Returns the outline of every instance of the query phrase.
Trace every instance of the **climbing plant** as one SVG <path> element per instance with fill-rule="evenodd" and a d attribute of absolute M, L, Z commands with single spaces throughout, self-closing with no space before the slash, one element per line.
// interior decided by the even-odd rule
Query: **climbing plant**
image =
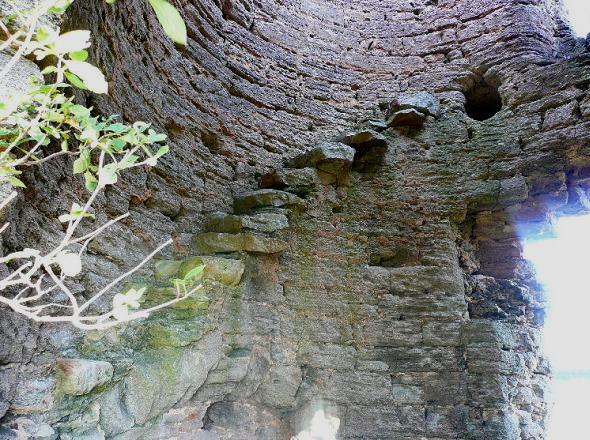
<path fill-rule="evenodd" d="M 108 84 L 101 70 L 87 61 L 91 35 L 86 29 L 61 33 L 41 23 L 43 17 L 49 14 L 62 15 L 75 0 L 45 0 L 28 10 L 14 8 L 11 15 L 2 18 L 0 26 L 5 36 L 0 45 L 0 50 L 10 55 L 0 70 L 0 87 L 6 87 L 6 78 L 23 57 L 32 58 L 46 66 L 41 72 L 47 81 L 32 77 L 29 89 L 24 93 L 14 95 L 0 104 L 0 186 L 16 188 L 0 203 L 1 212 L 17 197 L 17 189 L 25 186 L 20 177 L 24 169 L 63 156 L 74 156 L 72 173 L 83 178 L 88 194 L 82 205 L 73 201 L 70 211 L 60 215 L 58 220 L 66 226 L 60 242 L 47 252 L 27 248 L 0 258 L 0 262 L 10 268 L 9 274 L 0 281 L 0 302 L 37 322 L 67 322 L 83 329 L 104 329 L 126 321 L 144 317 L 152 312 L 180 301 L 194 293 L 200 287 L 179 289 L 177 280 L 177 295 L 168 301 L 146 309 L 141 309 L 141 299 L 146 289 L 133 289 L 116 293 L 117 286 L 147 263 L 157 253 L 171 243 L 170 239 L 159 246 L 136 266 L 113 280 L 96 293 L 82 297 L 69 287 L 71 280 L 84 272 L 84 256 L 90 242 L 111 226 L 127 217 L 130 213 L 125 213 L 97 227 L 92 232 L 80 233 L 80 226 L 94 220 L 91 208 L 100 193 L 117 182 L 122 173 L 132 168 L 156 165 L 159 158 L 168 152 L 165 135 L 152 129 L 148 123 L 140 121 L 126 125 L 113 116 L 104 117 L 94 114 L 93 109 L 75 102 L 71 92 L 75 88 L 98 94 L 108 93 Z M 186 25 L 175 7 L 165 0 L 147 0 L 167 35 L 178 44 L 187 44 Z M 92 305 L 111 294 L 112 300 L 109 310 L 91 313 Z M 0 233 L 6 231 L 6 224 L 0 228 Z"/>

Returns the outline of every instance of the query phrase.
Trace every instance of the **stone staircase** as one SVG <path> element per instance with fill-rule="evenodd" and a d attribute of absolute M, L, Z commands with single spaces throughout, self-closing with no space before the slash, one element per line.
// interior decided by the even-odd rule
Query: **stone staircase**
<path fill-rule="evenodd" d="M 248 256 L 279 255 L 289 248 L 285 233 L 289 227 L 289 216 L 306 211 L 314 202 L 314 195 L 322 186 L 343 184 L 352 170 L 363 172 L 371 171 L 379 165 L 387 147 L 387 141 L 379 132 L 370 128 L 345 133 L 334 141 L 321 143 L 316 147 L 285 162 L 285 166 L 262 176 L 259 182 L 260 189 L 237 195 L 233 202 L 233 213 L 217 212 L 206 215 L 202 231 L 192 236 L 191 255 L 183 258 L 158 260 L 155 264 L 153 277 L 133 286 L 148 286 L 143 299 L 143 307 L 149 307 L 173 298 L 178 294 L 174 284 L 175 280 L 181 280 L 192 270 L 200 265 L 204 266 L 202 277 L 190 282 L 185 288 L 189 289 L 198 283 L 203 283 L 203 290 L 159 313 L 147 323 L 148 333 L 155 334 L 152 346 L 183 346 L 194 342 L 203 332 L 195 330 L 194 319 L 205 320 L 211 301 L 210 295 L 220 297 L 219 289 L 237 289 L 244 273 Z"/>
<path fill-rule="evenodd" d="M 252 338 L 266 338 L 277 323 L 271 311 L 276 311 L 285 299 L 275 273 L 281 261 L 277 258 L 293 244 L 293 254 L 297 252 L 291 237 L 301 240 L 296 230 L 304 222 L 322 214 L 336 192 L 344 190 L 353 172 L 370 174 L 379 172 L 388 144 L 387 138 L 380 133 L 389 126 L 398 127 L 402 118 L 398 115 L 397 119 L 367 121 L 362 128 L 345 133 L 329 142 L 324 142 L 307 152 L 285 161 L 284 166 L 262 175 L 258 189 L 238 195 L 234 199 L 231 213 L 217 212 L 206 215 L 201 232 L 192 237 L 189 254 L 183 258 L 158 260 L 150 277 L 133 283 L 132 287 L 148 287 L 142 299 L 142 308 L 158 305 L 177 296 L 175 281 L 182 280 L 198 266 L 205 267 L 200 277 L 189 282 L 186 288 L 190 289 L 196 284 L 202 284 L 204 288 L 184 300 L 152 314 L 148 319 L 133 322 L 101 335 L 87 334 L 78 352 L 79 359 L 63 359 L 58 370 L 58 388 L 65 400 L 96 395 L 96 390 L 108 390 L 100 399 L 102 410 L 118 414 L 111 425 L 144 432 L 144 439 L 164 434 L 168 438 L 191 438 L 202 428 L 210 402 L 232 405 L 224 399 L 239 389 L 251 387 L 277 408 L 288 408 L 293 404 L 302 382 L 302 368 L 292 359 L 282 359 L 269 367 L 260 365 L 260 354 L 252 353 Z M 389 110 L 394 115 L 417 103 L 400 102 Z M 163 415 L 158 423 L 152 427 L 141 426 L 159 414 Z M 426 104 L 414 110 L 435 113 L 429 107 L 430 101 L 424 98 Z M 120 361 L 121 353 L 132 353 L 132 361 Z M 125 396 L 125 408 L 117 412 L 121 396 Z M 191 396 L 190 405 L 182 398 Z"/>

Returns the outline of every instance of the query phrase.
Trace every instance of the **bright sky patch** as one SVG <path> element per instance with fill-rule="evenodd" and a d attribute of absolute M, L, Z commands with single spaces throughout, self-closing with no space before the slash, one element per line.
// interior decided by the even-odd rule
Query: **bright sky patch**
<path fill-rule="evenodd" d="M 588 254 L 590 247 L 590 215 L 571 217 L 564 217 L 558 220 L 556 238 L 525 243 L 525 255 L 535 266 L 538 280 L 543 283 L 547 297 L 547 314 L 544 330 L 544 349 L 551 362 L 555 378 L 552 384 L 554 405 L 551 415 L 548 440 L 579 439 L 586 438 L 586 422 L 590 392 L 590 345 L 588 340 L 590 333 L 590 320 L 587 315 L 590 308 L 590 261 Z"/>
<path fill-rule="evenodd" d="M 590 0 L 564 0 L 564 3 L 568 12 L 570 23 L 578 36 L 585 37 L 590 31 Z"/>

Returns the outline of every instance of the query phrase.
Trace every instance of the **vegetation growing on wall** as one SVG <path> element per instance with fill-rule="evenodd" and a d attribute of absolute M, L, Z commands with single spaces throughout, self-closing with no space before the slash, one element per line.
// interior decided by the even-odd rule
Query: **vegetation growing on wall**
<path fill-rule="evenodd" d="M 97 197 L 107 187 L 116 184 L 121 173 L 134 167 L 155 166 L 159 158 L 168 152 L 165 135 L 154 131 L 148 123 L 139 121 L 129 125 L 118 121 L 116 116 L 103 117 L 94 115 L 92 109 L 74 102 L 71 91 L 76 88 L 95 93 L 108 93 L 108 84 L 102 72 L 87 61 L 91 35 L 88 30 L 75 30 L 61 34 L 49 26 L 40 24 L 41 18 L 48 14 L 63 14 L 74 0 L 48 0 L 27 11 L 15 9 L 13 14 L 3 18 L 1 27 L 6 39 L 0 43 L 0 50 L 11 53 L 9 60 L 0 70 L 0 84 L 6 84 L 6 77 L 24 56 L 46 66 L 41 73 L 52 80 L 43 83 L 37 78 L 32 78 L 29 90 L 0 103 L 0 184 L 17 188 L 26 186 L 19 177 L 25 167 L 33 166 L 60 156 L 74 156 L 72 173 L 83 177 L 88 194 L 83 204 L 73 203 L 69 212 L 59 216 L 59 221 L 65 224 L 65 231 L 59 243 L 48 252 L 27 248 L 1 258 L 0 263 L 10 265 L 10 274 L 0 281 L 0 301 L 20 313 L 38 322 L 67 322 L 84 329 L 108 328 L 122 322 L 144 317 L 152 312 L 182 300 L 199 288 L 180 289 L 176 279 L 178 294 L 175 298 L 142 311 L 140 301 L 145 289 L 133 289 L 113 295 L 110 310 L 93 311 L 91 306 L 104 297 L 112 294 L 119 284 L 142 267 L 159 251 L 170 244 L 171 239 L 159 246 L 135 267 L 115 279 L 87 299 L 75 294 L 67 284 L 84 271 L 83 256 L 90 242 L 111 226 L 130 215 L 125 213 L 86 233 L 80 233 L 80 225 L 95 218 L 91 208 Z M 186 27 L 178 11 L 165 0 L 148 0 L 166 33 L 175 43 L 186 44 Z M 16 189 L 0 204 L 0 210 L 4 209 L 17 195 Z M 202 268 L 189 275 L 194 278 L 200 274 Z M 0 231 L 6 230 L 6 223 Z"/>

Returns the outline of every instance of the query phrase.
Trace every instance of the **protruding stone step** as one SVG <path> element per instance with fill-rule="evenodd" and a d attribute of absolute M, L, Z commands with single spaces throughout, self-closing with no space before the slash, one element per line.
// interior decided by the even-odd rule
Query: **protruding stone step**
<path fill-rule="evenodd" d="M 223 233 L 207 232 L 195 235 L 193 244 L 196 251 L 205 254 L 210 254 L 234 252 L 240 252 L 242 251 L 254 253 L 271 254 L 280 253 L 287 249 L 287 243 L 282 240 L 262 236 L 251 233 L 243 233 L 233 234 Z"/>
<path fill-rule="evenodd" d="M 234 212 L 238 214 L 248 213 L 250 211 L 261 208 L 270 207 L 278 208 L 285 207 L 304 207 L 305 203 L 304 200 L 293 194 L 284 191 L 272 189 L 262 189 L 243 194 L 235 198 L 233 206 L 234 208 Z"/>
<path fill-rule="evenodd" d="M 57 373 L 58 385 L 61 392 L 71 395 L 83 395 L 89 393 L 94 389 L 110 381 L 114 371 L 113 367 L 109 362 L 83 359 L 59 359 L 57 363 Z"/>
<path fill-rule="evenodd" d="M 404 126 L 409 127 L 418 127 L 422 126 L 427 117 L 425 114 L 418 111 L 414 109 L 403 109 L 405 110 L 400 110 L 392 114 L 387 120 L 387 125 L 390 127 L 400 127 Z"/>
<path fill-rule="evenodd" d="M 308 167 L 307 168 L 291 169 L 285 169 L 275 170 L 262 176 L 259 182 L 259 188 L 267 188 L 278 189 L 299 195 L 306 195 L 312 193 L 318 186 L 320 182 L 318 177 L 317 172 L 314 168 Z"/>
<path fill-rule="evenodd" d="M 345 133 L 341 138 L 342 142 L 354 148 L 356 152 L 354 159 L 353 168 L 355 171 L 366 172 L 374 171 L 383 161 L 384 155 L 387 149 L 387 139 L 381 134 L 373 130 L 367 129 Z"/>
<path fill-rule="evenodd" d="M 270 233 L 287 228 L 289 226 L 287 216 L 281 213 L 263 212 L 251 215 L 241 215 L 241 216 L 218 212 L 210 214 L 206 218 L 203 230 L 206 232 L 216 232 L 237 233 L 246 230 L 252 230 L 261 232 Z"/>
<path fill-rule="evenodd" d="M 379 132 L 379 131 L 383 131 L 387 129 L 388 128 L 386 122 L 382 120 L 374 119 L 370 119 L 372 120 L 367 121 L 367 125 L 372 129 Z"/>
<path fill-rule="evenodd" d="M 437 98 L 431 94 L 426 92 L 420 92 L 413 94 L 409 94 L 403 95 L 391 101 L 386 112 L 387 126 L 404 126 L 417 127 L 422 125 L 428 116 L 438 117 L 440 110 L 440 104 Z"/>
<path fill-rule="evenodd" d="M 435 117 L 439 116 L 440 110 L 440 104 L 437 98 L 425 91 L 412 94 L 407 94 L 398 97 L 391 102 L 389 106 L 389 111 L 394 112 L 400 110 L 413 109 L 421 113 Z"/>
<path fill-rule="evenodd" d="M 387 147 L 387 140 L 382 134 L 370 129 L 365 129 L 361 130 L 348 132 L 341 136 L 339 141 L 356 149 L 358 148 Z"/>
<path fill-rule="evenodd" d="M 157 281 L 168 281 L 172 279 L 183 279 L 185 275 L 197 266 L 204 265 L 203 276 L 204 280 L 210 279 L 229 286 L 238 286 L 244 271 L 244 264 L 242 260 L 228 258 L 209 256 L 195 256 L 180 260 L 161 260 L 156 263 L 154 275 Z"/>
<path fill-rule="evenodd" d="M 354 158 L 355 150 L 349 146 L 340 142 L 325 142 L 308 152 L 294 158 L 289 164 L 296 168 L 315 167 L 320 170 L 330 174 L 335 174 L 337 175 L 350 170 Z"/>

